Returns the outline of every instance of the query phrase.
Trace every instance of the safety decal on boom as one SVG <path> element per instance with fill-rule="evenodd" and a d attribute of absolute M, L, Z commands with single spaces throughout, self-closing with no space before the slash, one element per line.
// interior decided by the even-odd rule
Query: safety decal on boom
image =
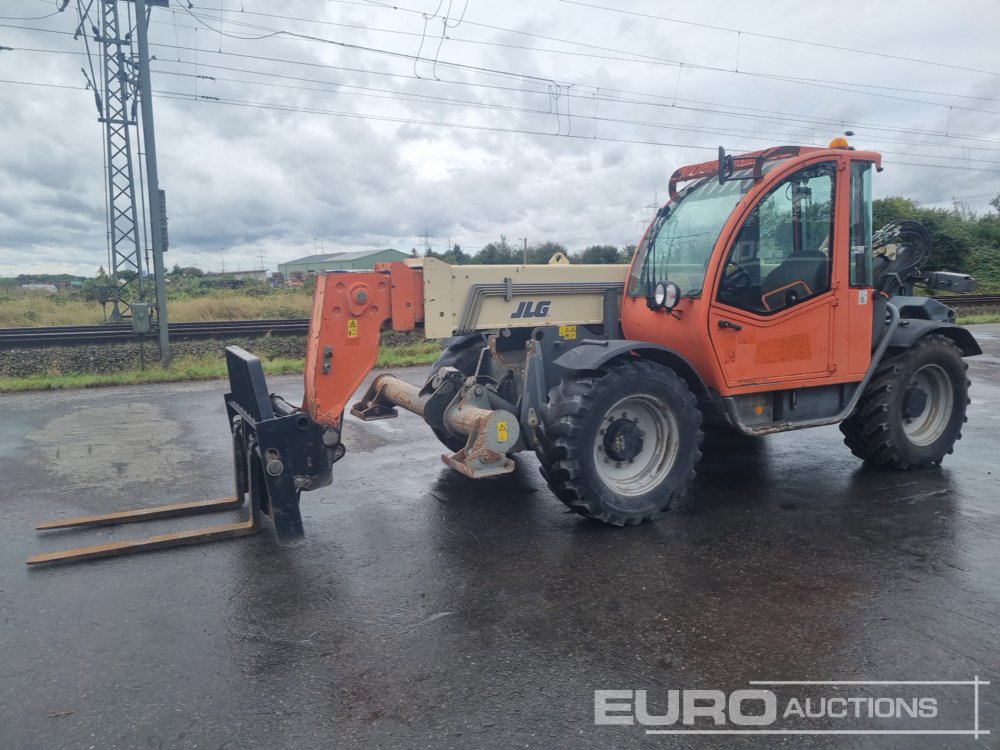
<path fill-rule="evenodd" d="M 498 421 L 497 424 L 498 441 L 502 443 L 508 441 L 508 423 L 505 421 Z"/>
<path fill-rule="evenodd" d="M 359 332 L 358 323 L 357 319 L 348 319 L 348 330 L 347 334 L 348 338 L 356 338 L 359 336 Z"/>
<path fill-rule="evenodd" d="M 577 334 L 576 325 L 563 325 L 559 327 L 559 336 L 565 340 L 573 340 L 577 338 Z"/>

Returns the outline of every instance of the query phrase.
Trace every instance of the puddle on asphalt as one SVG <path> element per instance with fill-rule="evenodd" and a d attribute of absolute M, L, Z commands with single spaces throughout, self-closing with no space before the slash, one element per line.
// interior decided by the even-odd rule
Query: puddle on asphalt
<path fill-rule="evenodd" d="M 52 420 L 39 429 L 27 434 L 28 446 L 41 453 L 45 465 L 60 478 L 60 485 L 68 489 L 100 486 L 110 491 L 120 490 L 129 485 L 148 482 L 151 476 L 164 481 L 183 475 L 185 464 L 193 459 L 192 452 L 177 443 L 183 432 L 180 424 L 164 416 L 162 407 L 144 402 L 130 402 L 107 407 L 80 407 L 65 415 Z"/>

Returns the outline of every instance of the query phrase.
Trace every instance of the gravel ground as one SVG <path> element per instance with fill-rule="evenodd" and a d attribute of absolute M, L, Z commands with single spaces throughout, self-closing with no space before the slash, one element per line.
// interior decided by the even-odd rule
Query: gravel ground
<path fill-rule="evenodd" d="M 140 343 L 116 343 L 65 347 L 44 347 L 0 350 L 0 377 L 21 378 L 42 375 L 73 374 L 100 374 L 138 368 L 140 361 Z M 306 338 L 302 336 L 264 336 L 256 337 L 176 341 L 171 344 L 174 360 L 188 356 L 202 357 L 216 353 L 221 363 L 223 347 L 236 344 L 264 358 L 304 358 L 306 353 Z M 419 336 L 388 331 L 383 333 L 382 345 L 400 345 L 422 340 Z M 157 361 L 159 350 L 155 340 L 144 342 L 146 363 Z"/>

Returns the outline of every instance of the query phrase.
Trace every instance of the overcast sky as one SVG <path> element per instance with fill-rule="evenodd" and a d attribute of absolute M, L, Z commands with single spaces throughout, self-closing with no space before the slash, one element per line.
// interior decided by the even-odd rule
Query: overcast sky
<path fill-rule="evenodd" d="M 897 194 L 940 206 L 960 199 L 981 212 L 1000 190 L 1000 5 L 994 0 L 941 3 L 888 2 L 784 3 L 569 0 L 398 0 L 301 0 L 278 3 L 250 0 L 170 0 L 170 9 L 154 8 L 151 30 L 154 100 L 160 183 L 168 196 L 171 245 L 166 262 L 210 270 L 267 267 L 314 252 L 392 247 L 444 249 L 450 241 L 472 251 L 505 234 L 512 242 L 558 241 L 576 252 L 591 244 L 636 242 L 655 202 L 665 200 L 668 176 L 678 165 L 713 159 L 718 144 L 736 152 L 785 143 L 824 145 L 848 128 L 855 146 L 883 151 L 885 171 L 875 179 L 877 196 Z M 75 39 L 77 0 L 59 14 L 55 0 L 1 0 L 0 16 L 0 274 L 71 272 L 92 275 L 107 259 L 102 127 L 81 69 L 90 67 Z"/>

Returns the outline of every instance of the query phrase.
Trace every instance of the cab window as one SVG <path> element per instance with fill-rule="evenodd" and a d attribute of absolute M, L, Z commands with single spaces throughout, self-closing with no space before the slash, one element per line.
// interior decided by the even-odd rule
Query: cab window
<path fill-rule="evenodd" d="M 829 290 L 831 281 L 831 256 L 837 168 L 835 162 L 824 162 L 799 170 L 781 182 L 764 197 L 745 222 L 729 251 L 717 297 L 720 302 L 763 315 L 772 314 Z"/>
<path fill-rule="evenodd" d="M 850 247 L 850 272 L 849 277 L 850 285 L 856 287 L 869 287 L 873 286 L 872 209 L 871 163 L 853 162 L 851 173 Z"/>

